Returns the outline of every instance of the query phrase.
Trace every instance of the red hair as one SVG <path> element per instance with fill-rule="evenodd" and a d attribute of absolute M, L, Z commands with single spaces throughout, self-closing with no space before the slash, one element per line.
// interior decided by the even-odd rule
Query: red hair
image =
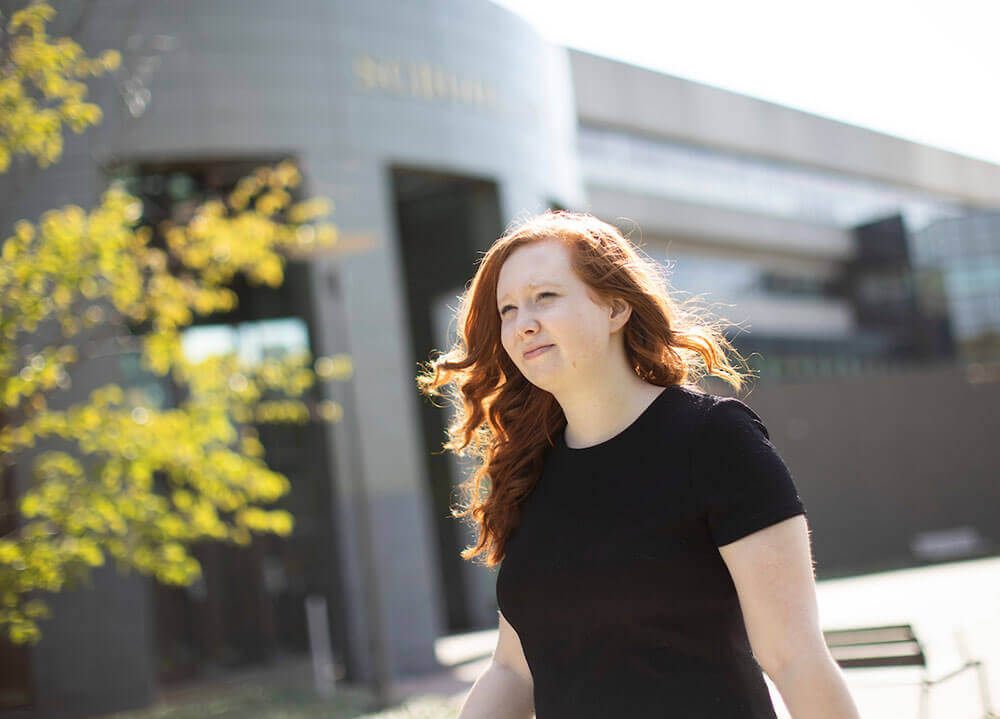
<path fill-rule="evenodd" d="M 517 248 L 537 241 L 557 239 L 568 249 L 574 271 L 602 303 L 620 297 L 633 308 L 623 333 L 626 355 L 637 376 L 654 385 L 692 384 L 701 373 L 718 376 L 738 390 L 743 386 L 743 374 L 730 364 L 724 350 L 738 354 L 722 333 L 717 323 L 706 321 L 671 298 L 662 264 L 639 253 L 617 228 L 589 214 L 564 211 L 549 211 L 529 218 L 510 228 L 487 250 L 463 295 L 457 312 L 458 336 L 450 351 L 423 364 L 416 383 L 426 396 L 440 396 L 440 388 L 447 385 L 456 416 L 448 428 L 449 441 L 442 446 L 460 456 L 475 456 L 480 462 L 477 470 L 459 486 L 464 490 L 464 507 L 450 510 L 455 518 L 472 516 L 479 529 L 478 544 L 465 548 L 460 555 L 469 560 L 486 551 L 488 567 L 502 562 L 507 539 L 520 520 L 519 504 L 531 493 L 541 472 L 545 453 L 566 424 L 564 413 L 552 394 L 532 385 L 509 358 L 500 341 L 500 319 L 496 304 L 497 281 L 502 265 Z M 490 487 L 483 491 L 486 478 Z"/>

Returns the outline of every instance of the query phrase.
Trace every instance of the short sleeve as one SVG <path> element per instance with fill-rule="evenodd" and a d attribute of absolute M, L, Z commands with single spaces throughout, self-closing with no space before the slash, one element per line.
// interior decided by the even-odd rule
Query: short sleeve
<path fill-rule="evenodd" d="M 770 440 L 768 431 L 760 417 L 746 404 L 736 398 L 722 397 L 711 407 L 695 451 L 693 468 L 697 494 L 701 499 L 709 531 L 716 546 L 722 546 L 795 515 L 806 513 L 789 469 Z"/>

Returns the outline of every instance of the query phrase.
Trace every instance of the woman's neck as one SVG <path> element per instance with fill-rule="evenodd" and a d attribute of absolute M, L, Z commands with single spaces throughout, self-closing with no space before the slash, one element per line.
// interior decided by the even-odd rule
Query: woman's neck
<path fill-rule="evenodd" d="M 615 436 L 632 424 L 665 388 L 644 381 L 633 374 L 633 378 L 617 385 L 603 384 L 593 387 L 587 392 L 576 392 L 570 397 L 557 397 L 567 419 L 565 438 L 567 446 L 574 448 L 592 446 Z"/>

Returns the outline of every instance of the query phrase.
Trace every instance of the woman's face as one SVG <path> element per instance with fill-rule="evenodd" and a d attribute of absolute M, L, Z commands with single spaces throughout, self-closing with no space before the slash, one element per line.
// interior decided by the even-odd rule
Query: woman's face
<path fill-rule="evenodd" d="M 535 242 L 520 247 L 507 258 L 499 273 L 496 299 L 501 321 L 501 342 L 511 360 L 531 383 L 551 393 L 601 379 L 606 373 L 611 349 L 612 332 L 623 325 L 629 313 L 620 313 L 613 318 L 611 308 L 598 304 L 588 293 L 588 287 L 573 271 L 568 250 L 556 239 Z M 545 346 L 538 352 L 527 352 Z"/>

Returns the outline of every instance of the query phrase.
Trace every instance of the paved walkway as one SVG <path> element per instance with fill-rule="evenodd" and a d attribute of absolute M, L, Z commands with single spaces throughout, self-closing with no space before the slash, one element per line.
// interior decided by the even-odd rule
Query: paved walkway
<path fill-rule="evenodd" d="M 1000 559 L 996 557 L 817 582 L 817 590 L 821 624 L 824 629 L 890 624 L 911 623 L 923 646 L 928 662 L 928 675 L 933 679 L 947 674 L 964 664 L 962 645 L 966 647 L 967 656 L 984 661 L 988 678 L 988 689 L 996 712 L 1000 695 Z M 850 670 L 844 673 L 863 717 L 918 717 L 919 686 L 885 687 L 890 683 L 920 681 L 920 669 L 902 667 L 865 670 Z M 930 689 L 930 719 L 971 719 L 983 717 L 976 672 L 969 670 Z M 788 713 L 772 685 L 779 719 L 787 719 Z"/>
<path fill-rule="evenodd" d="M 832 629 L 883 624 L 910 623 L 924 646 L 930 678 L 941 677 L 963 664 L 962 642 L 969 656 L 984 661 L 995 712 L 1000 706 L 1000 557 L 937 565 L 817 582 L 817 592 L 822 628 Z M 396 683 L 394 693 L 401 698 L 431 694 L 453 697 L 463 696 L 486 667 L 496 641 L 495 630 L 439 638 L 436 649 L 438 660 L 452 668 L 437 675 Z M 845 676 L 863 718 L 918 719 L 919 684 L 892 686 L 899 683 L 920 682 L 920 669 L 905 667 L 846 671 Z M 967 671 L 931 689 L 928 719 L 981 719 L 982 715 L 976 673 Z M 768 680 L 779 719 L 791 717 L 774 685 Z"/>

